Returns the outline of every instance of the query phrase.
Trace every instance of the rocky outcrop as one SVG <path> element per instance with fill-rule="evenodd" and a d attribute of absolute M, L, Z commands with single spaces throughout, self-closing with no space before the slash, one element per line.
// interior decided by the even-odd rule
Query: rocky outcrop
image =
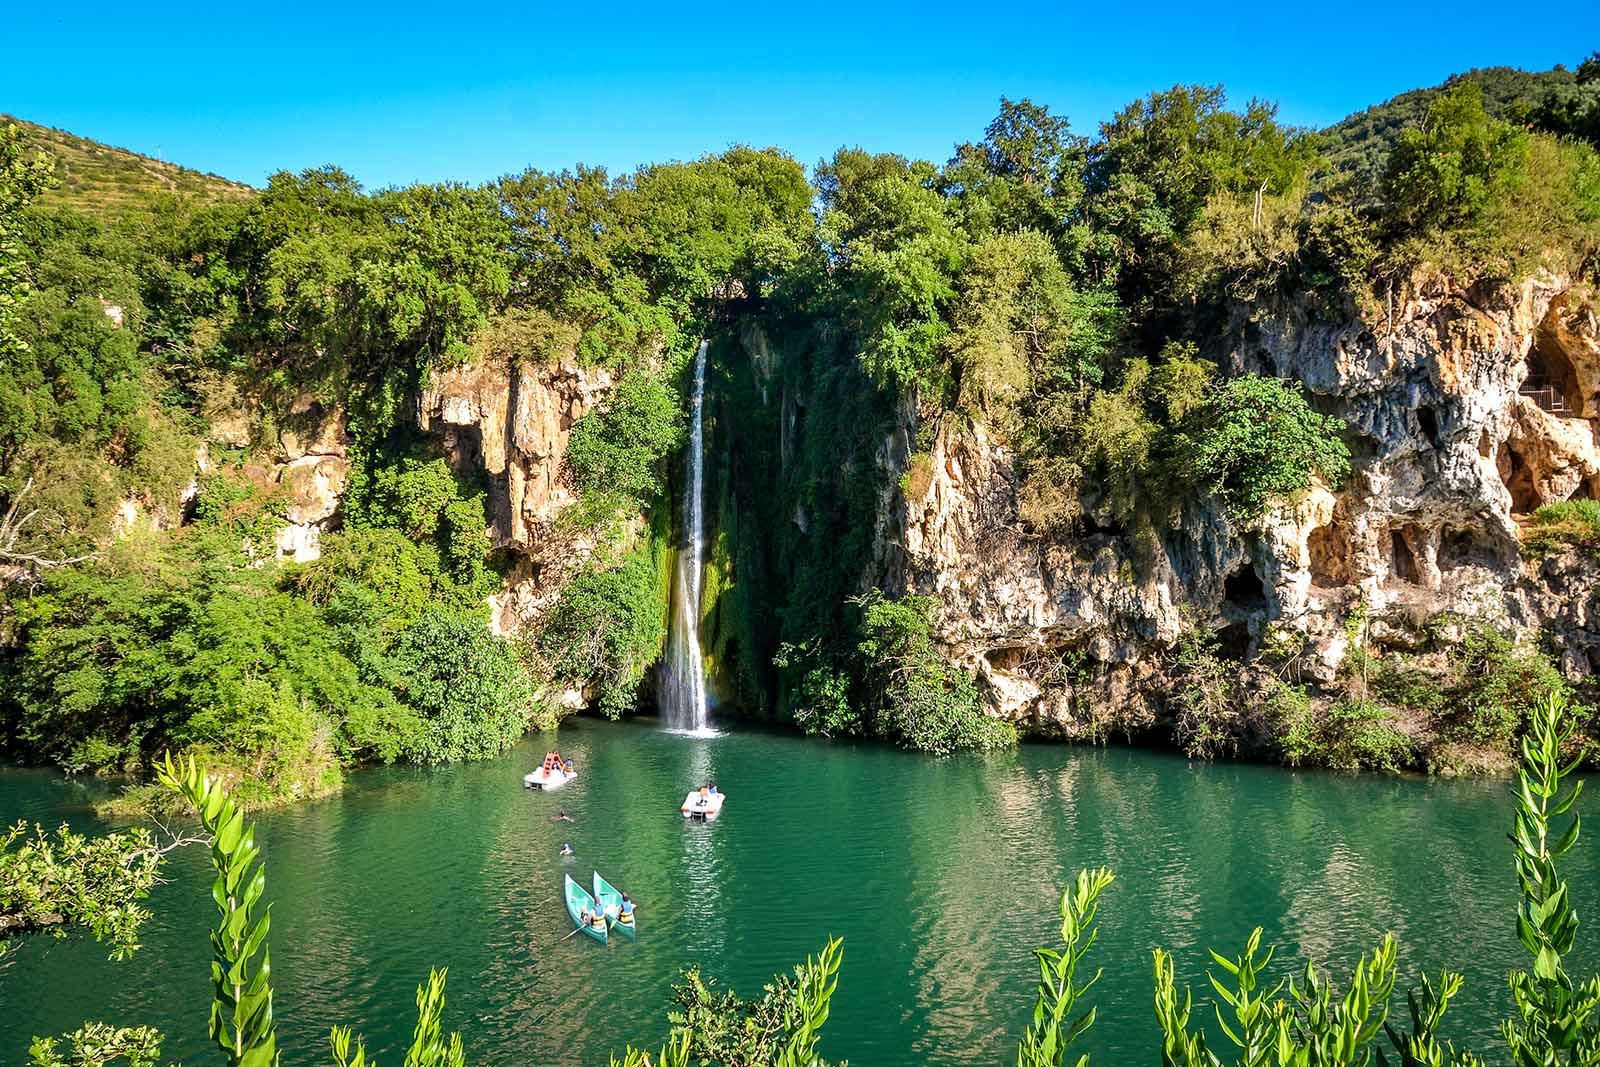
<path fill-rule="evenodd" d="M 577 499 L 562 470 L 572 426 L 612 389 L 611 373 L 602 368 L 583 368 L 569 358 L 553 365 L 495 361 L 435 372 L 420 400 L 420 427 L 435 437 L 460 471 L 481 474 L 487 483 L 490 532 L 495 545 L 515 553 L 515 563 L 505 591 L 493 598 L 494 626 L 500 632 L 514 632 L 548 608 L 563 581 L 587 559 L 592 543 L 581 535 L 561 529 L 555 519 Z"/>
<path fill-rule="evenodd" d="M 275 554 L 301 563 L 320 558 L 320 536 L 337 524 L 340 498 L 349 479 L 349 440 L 343 411 L 336 407 L 327 407 L 308 395 L 297 399 L 277 436 L 271 452 L 271 466 L 266 477 L 281 487 L 287 496 L 286 525 L 275 534 Z"/>
<path fill-rule="evenodd" d="M 1241 310 L 1222 357 L 1232 370 L 1300 379 L 1319 408 L 1342 417 L 1353 431 L 1354 474 L 1338 490 L 1320 485 L 1274 511 L 1259 528 L 1241 529 L 1203 505 L 1160 532 L 1105 531 L 1059 542 L 1036 538 L 1019 519 L 1013 454 L 978 426 L 939 432 L 925 473 L 913 469 L 903 499 L 904 586 L 940 597 L 939 634 L 954 656 L 978 671 L 995 712 L 1048 733 L 1080 734 L 1091 727 L 1062 679 L 1063 662 L 1092 673 L 1100 700 L 1119 705 L 1128 721 L 1147 721 L 1162 701 L 1175 641 L 1190 624 L 1220 629 L 1226 649 L 1245 659 L 1271 635 L 1299 634 L 1311 680 L 1330 680 L 1346 652 L 1344 619 L 1357 600 L 1366 603 L 1372 641 L 1405 647 L 1425 620 L 1450 610 L 1524 628 L 1552 627 L 1568 673 L 1587 674 L 1600 659 L 1593 567 L 1575 556 L 1532 568 L 1519 551 L 1520 518 L 1543 504 L 1593 494 L 1600 472 L 1600 329 L 1585 297 L 1564 277 L 1542 274 L 1518 286 L 1490 283 L 1467 286 L 1435 272 L 1415 277 L 1379 320 L 1328 323 L 1297 304 Z"/>

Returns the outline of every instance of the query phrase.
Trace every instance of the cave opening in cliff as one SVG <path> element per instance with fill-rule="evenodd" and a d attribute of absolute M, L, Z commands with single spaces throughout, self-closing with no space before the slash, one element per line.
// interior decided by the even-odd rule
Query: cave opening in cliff
<path fill-rule="evenodd" d="M 1441 571 L 1449 571 L 1471 566 L 1495 569 L 1502 567 L 1505 562 L 1502 551 L 1498 549 L 1493 541 L 1487 539 L 1483 530 L 1466 527 L 1447 527 L 1442 531 L 1438 552 L 1438 563 Z"/>
<path fill-rule="evenodd" d="M 1535 486 L 1531 469 L 1508 441 L 1499 451 L 1497 458 L 1497 470 L 1511 497 L 1511 510 L 1513 514 L 1528 514 L 1535 510 L 1543 503 Z"/>
<path fill-rule="evenodd" d="M 1417 407 L 1416 414 L 1419 427 L 1423 435 L 1436 450 L 1441 444 L 1439 420 L 1436 411 L 1430 406 L 1425 405 Z"/>
<path fill-rule="evenodd" d="M 1548 340 L 1541 330 L 1540 339 L 1530 350 L 1526 359 L 1527 373 L 1518 389 L 1519 394 L 1533 401 L 1544 411 L 1561 416 L 1571 416 L 1581 414 L 1574 405 L 1580 394 L 1576 369 L 1560 346 Z"/>
<path fill-rule="evenodd" d="M 1391 573 L 1394 578 L 1414 583 L 1419 581 L 1420 571 L 1416 558 L 1402 528 L 1396 527 L 1391 530 Z"/>
<path fill-rule="evenodd" d="M 1313 585 L 1327 589 L 1335 589 L 1348 584 L 1350 577 L 1349 559 L 1350 555 L 1349 538 L 1342 524 L 1335 521 L 1313 529 L 1307 540 L 1308 563 Z"/>
<path fill-rule="evenodd" d="M 1238 612 L 1249 614 L 1266 610 L 1267 604 L 1267 593 L 1264 583 L 1253 567 L 1248 563 L 1242 565 L 1227 576 L 1224 582 L 1224 600 L 1227 606 Z"/>

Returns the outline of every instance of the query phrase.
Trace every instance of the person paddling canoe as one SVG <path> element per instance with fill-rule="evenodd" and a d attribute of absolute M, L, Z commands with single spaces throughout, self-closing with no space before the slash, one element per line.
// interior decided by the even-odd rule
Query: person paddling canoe
<path fill-rule="evenodd" d="M 632 925 L 634 921 L 634 906 L 630 896 L 625 891 L 621 897 L 618 915 L 616 921 L 621 924 Z"/>

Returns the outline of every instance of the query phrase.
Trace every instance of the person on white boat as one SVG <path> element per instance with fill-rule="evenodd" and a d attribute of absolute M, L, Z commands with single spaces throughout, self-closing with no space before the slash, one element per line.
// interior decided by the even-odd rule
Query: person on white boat
<path fill-rule="evenodd" d="M 568 776 L 575 774 L 575 767 L 573 761 L 569 758 L 565 760 L 562 768 Z"/>
<path fill-rule="evenodd" d="M 696 806 L 703 808 L 709 805 L 710 788 L 708 785 L 704 785 L 700 788 Z"/>

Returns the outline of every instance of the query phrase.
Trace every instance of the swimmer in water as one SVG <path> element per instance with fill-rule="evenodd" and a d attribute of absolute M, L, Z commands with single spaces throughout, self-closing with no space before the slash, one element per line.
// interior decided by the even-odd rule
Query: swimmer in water
<path fill-rule="evenodd" d="M 562 857 L 567 857 L 573 855 L 574 851 L 569 843 L 564 843 L 559 854 Z"/>

